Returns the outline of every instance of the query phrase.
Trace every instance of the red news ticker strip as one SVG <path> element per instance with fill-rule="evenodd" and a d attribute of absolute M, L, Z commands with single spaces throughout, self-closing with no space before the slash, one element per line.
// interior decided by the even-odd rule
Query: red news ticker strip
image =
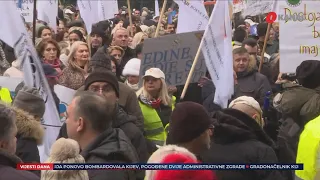
<path fill-rule="evenodd" d="M 21 163 L 23 164 L 19 163 L 21 164 L 17 164 L 17 170 L 30 170 L 28 171 L 33 170 L 53 170 L 54 165 L 51 163 Z"/>
<path fill-rule="evenodd" d="M 266 22 L 269 23 L 273 23 L 277 18 L 277 14 L 274 12 L 269 12 L 267 16 L 266 17 Z"/>

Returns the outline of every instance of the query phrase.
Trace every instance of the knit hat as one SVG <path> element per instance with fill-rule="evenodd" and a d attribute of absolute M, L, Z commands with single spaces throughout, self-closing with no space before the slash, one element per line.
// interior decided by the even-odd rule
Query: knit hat
<path fill-rule="evenodd" d="M 149 157 L 148 163 L 162 163 L 175 164 L 180 163 L 178 164 L 189 163 L 198 163 L 196 156 L 186 149 L 185 148 L 174 145 L 166 145 L 168 146 L 163 146 L 159 148 L 156 152 L 154 152 L 150 158 Z M 178 170 L 147 170 L 146 173 L 146 179 L 159 180 L 172 180 L 170 179 L 179 180 L 189 179 L 196 180 L 212 180 L 216 179 L 212 171 L 206 170 L 182 170 L 184 171 Z"/>
<path fill-rule="evenodd" d="M 299 84 L 301 84 L 303 87 L 313 89 L 319 86 L 320 86 L 320 80 L 319 82 L 320 74 L 320 61 L 316 60 L 307 60 L 305 61 L 304 61 L 297 67 L 296 72 L 296 76 L 298 80 Z"/>
<path fill-rule="evenodd" d="M 183 102 L 177 104 L 171 115 L 168 137 L 167 138 L 167 144 L 176 144 L 185 143 L 189 142 L 198 137 L 203 133 L 210 127 L 211 123 L 211 119 L 208 113 L 203 106 L 199 104 L 194 102 L 187 101 Z"/>
<path fill-rule="evenodd" d="M 130 75 L 135 76 L 139 76 L 140 70 L 141 60 L 136 58 L 133 58 L 129 60 L 125 66 L 122 73 L 124 77 L 125 76 L 129 76 Z"/>
<path fill-rule="evenodd" d="M 25 86 L 17 93 L 17 94 L 13 102 L 13 106 L 26 112 L 30 113 L 31 115 L 35 115 L 39 117 L 43 117 L 45 110 L 45 103 L 43 99 L 40 95 L 38 90 L 36 88 L 32 87 L 32 88 Z"/>
<path fill-rule="evenodd" d="M 60 138 L 52 145 L 50 155 L 46 163 L 85 163 L 85 159 L 78 153 L 80 153 L 80 149 L 79 144 L 75 141 L 71 139 Z M 88 174 L 86 170 L 43 170 L 41 173 L 41 179 L 50 180 L 60 179 L 77 180 L 89 180 Z"/>
<path fill-rule="evenodd" d="M 236 105 L 239 104 L 244 104 L 251 107 L 252 108 L 259 112 L 262 117 L 262 113 L 263 113 L 261 108 L 259 104 L 254 98 L 247 96 L 242 96 L 240 97 L 239 97 L 235 99 L 229 104 L 229 108 L 231 108 Z M 258 122 L 258 120 L 256 120 L 258 124 L 262 127 L 264 126 L 264 122 L 261 118 Z"/>
<path fill-rule="evenodd" d="M 88 90 L 89 87 L 92 83 L 97 82 L 106 82 L 113 86 L 114 89 L 117 96 L 118 98 L 119 96 L 119 84 L 116 77 L 112 72 L 107 71 L 105 72 L 94 72 L 89 75 L 86 79 L 84 85 L 84 90 Z"/>

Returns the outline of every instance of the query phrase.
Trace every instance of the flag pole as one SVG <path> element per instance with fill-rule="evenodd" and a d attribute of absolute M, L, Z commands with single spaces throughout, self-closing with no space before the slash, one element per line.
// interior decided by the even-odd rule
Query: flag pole
<path fill-rule="evenodd" d="M 167 3 L 167 0 L 164 0 L 163 3 L 163 4 L 160 15 L 157 26 L 155 34 L 154 38 L 155 36 L 155 38 L 158 37 L 161 23 L 166 7 Z"/>
<path fill-rule="evenodd" d="M 268 23 L 267 30 L 264 41 L 263 48 L 261 54 L 261 58 L 259 66 L 259 72 L 261 72 L 263 63 L 264 63 L 264 55 L 266 48 L 267 42 L 269 37 L 269 33 L 271 28 L 272 23 Z"/>
<path fill-rule="evenodd" d="M 131 9 L 130 0 L 127 0 L 128 10 L 129 16 L 130 30 L 130 34 L 132 38 L 134 36 L 133 31 L 132 15 Z"/>
<path fill-rule="evenodd" d="M 33 8 L 33 27 L 32 36 L 33 34 L 32 39 L 32 41 L 35 46 L 36 34 L 36 24 L 37 16 L 37 12 L 36 7 L 37 9 L 36 2 L 38 1 L 34 0 L 33 3 L 34 1 Z"/>
<path fill-rule="evenodd" d="M 186 93 L 187 89 L 189 85 L 193 74 L 197 63 L 200 55 L 202 46 L 203 44 L 203 40 L 201 40 L 200 44 L 195 57 L 189 73 L 185 84 L 183 90 L 181 94 L 180 99 L 183 99 Z"/>

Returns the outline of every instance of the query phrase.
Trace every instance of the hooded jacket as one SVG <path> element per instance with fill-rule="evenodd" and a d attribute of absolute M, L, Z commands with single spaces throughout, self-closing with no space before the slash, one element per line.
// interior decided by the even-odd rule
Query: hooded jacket
<path fill-rule="evenodd" d="M 133 146 L 132 145 L 129 140 L 121 129 L 117 129 L 109 128 L 98 136 L 90 145 L 84 149 L 81 153 L 87 163 L 138 163 L 138 158 Z M 88 172 L 90 180 L 136 180 L 136 172 L 133 170 L 123 170 L 119 171 L 113 170 L 89 170 Z"/>
<path fill-rule="evenodd" d="M 17 108 L 14 108 L 14 109 L 16 113 L 16 123 L 18 131 L 17 134 L 17 142 L 16 155 L 20 158 L 21 158 L 23 162 L 28 163 L 38 163 L 40 162 L 40 158 L 38 149 L 37 145 L 43 144 L 42 143 L 42 142 L 44 134 L 44 130 L 41 124 L 40 120 L 36 120 L 33 116 L 26 112 Z"/>
<path fill-rule="evenodd" d="M 0 149 L 0 171 L 1 177 L 0 175 L 0 180 L 11 180 L 9 179 L 16 180 L 40 180 L 40 177 L 39 177 L 32 173 L 27 171 L 16 170 L 17 164 L 23 162 L 17 156 L 13 155 L 6 151 L 2 149 Z"/>
<path fill-rule="evenodd" d="M 220 112 L 215 113 L 213 117 L 215 119 L 214 126 L 214 134 L 212 138 L 211 146 L 207 153 L 202 154 L 203 163 L 239 163 L 243 164 L 273 163 L 277 163 L 278 161 L 274 150 L 275 146 L 274 142 L 267 136 L 259 125 L 253 119 L 243 112 L 233 109 L 226 109 Z M 215 171 L 219 180 L 238 180 L 242 179 L 251 180 L 284 180 L 279 171 L 267 170 L 269 171 L 256 171 L 252 170 L 244 171 L 225 171 Z"/>

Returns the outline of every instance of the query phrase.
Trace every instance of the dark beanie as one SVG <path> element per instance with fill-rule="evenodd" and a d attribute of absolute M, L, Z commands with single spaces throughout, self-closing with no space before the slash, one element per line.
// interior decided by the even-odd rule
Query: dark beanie
<path fill-rule="evenodd" d="M 198 137 L 203 133 L 210 127 L 211 123 L 211 119 L 208 113 L 203 106 L 199 104 L 194 102 L 189 101 L 178 103 L 172 113 L 169 126 L 169 131 L 166 144 L 178 144 L 185 143 L 189 142 Z"/>
<path fill-rule="evenodd" d="M 116 77 L 112 72 L 107 71 L 105 72 L 94 72 L 89 75 L 86 79 L 84 85 L 84 90 L 88 90 L 89 87 L 92 83 L 97 82 L 106 82 L 113 86 L 114 89 L 117 96 L 118 98 L 119 96 L 119 84 Z"/>
<path fill-rule="evenodd" d="M 31 114 L 31 115 L 35 115 L 41 118 L 43 117 L 45 110 L 45 103 L 43 99 L 40 95 L 38 90 L 35 88 L 34 87 L 30 88 L 26 86 L 19 91 L 18 92 L 13 102 L 13 107 L 15 107 Z"/>
<path fill-rule="evenodd" d="M 308 88 L 313 89 L 319 86 L 320 86 L 320 80 L 319 82 L 320 74 L 320 61 L 316 60 L 307 60 L 305 61 L 304 61 L 297 67 L 296 72 L 296 76 L 299 83 L 300 84 L 304 87 Z"/>

